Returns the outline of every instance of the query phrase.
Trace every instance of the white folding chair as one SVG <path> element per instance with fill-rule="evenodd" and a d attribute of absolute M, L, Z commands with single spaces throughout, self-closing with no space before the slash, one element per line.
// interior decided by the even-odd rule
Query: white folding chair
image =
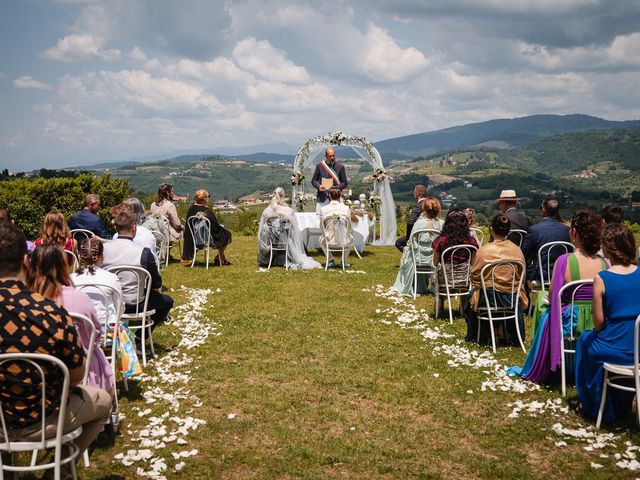
<path fill-rule="evenodd" d="M 637 402 L 640 392 L 640 369 L 639 362 L 640 318 L 640 314 L 635 320 L 634 331 L 634 363 L 631 365 L 617 365 L 607 362 L 603 363 L 604 371 L 603 386 L 601 400 L 596 424 L 596 428 L 600 428 L 605 405 L 606 404 L 607 390 L 609 387 L 629 392 L 635 393 Z M 640 408 L 636 408 L 637 420 L 640 426 Z M 634 380 L 634 386 L 629 386 L 628 384 L 630 380 Z M 624 381 L 624 383 L 616 383 L 620 381 Z"/>
<path fill-rule="evenodd" d="M 489 321 L 493 353 L 496 352 L 494 321 L 502 321 L 506 330 L 507 320 L 514 321 L 519 342 L 523 351 L 526 352 L 518 321 L 518 313 L 520 302 L 520 294 L 525 276 L 525 268 L 523 262 L 511 260 L 499 260 L 485 265 L 481 271 L 481 278 L 482 298 L 478 306 L 477 315 L 478 322 L 477 329 L 477 341 L 480 342 L 481 321 Z M 493 287 L 497 271 L 501 272 L 500 277 L 503 281 L 510 277 L 511 289 L 509 293 L 510 299 L 507 305 L 499 306 L 496 297 L 496 291 Z"/>
<path fill-rule="evenodd" d="M 551 278 L 555 261 L 560 255 L 573 252 L 575 248 L 572 243 L 563 241 L 556 241 L 543 244 L 538 251 L 538 265 L 540 277 L 540 289 L 546 291 L 551 282 Z M 543 255 L 546 254 L 546 261 L 543 261 Z"/>
<path fill-rule="evenodd" d="M 425 251 L 430 248 L 433 241 L 441 232 L 431 229 L 423 229 L 417 230 L 413 229 L 408 242 L 412 257 L 414 277 L 413 284 L 413 298 L 417 298 L 417 291 L 418 275 L 425 275 L 432 278 L 435 274 L 435 268 L 433 264 L 433 250 L 429 256 Z"/>
<path fill-rule="evenodd" d="M 154 253 L 156 257 L 158 268 L 161 271 L 166 265 L 166 257 L 168 254 L 168 248 L 167 250 L 168 241 L 166 237 L 159 231 L 155 230 L 151 230 L 152 233 L 155 239 L 155 249 Z"/>
<path fill-rule="evenodd" d="M 123 294 L 125 302 L 129 299 L 137 299 L 136 303 L 129 303 L 136 308 L 134 312 L 121 314 L 121 319 L 126 321 L 131 332 L 140 331 L 140 345 L 142 356 L 142 363 L 145 367 L 147 363 L 146 356 L 146 341 L 148 337 L 151 354 L 155 355 L 152 333 L 152 327 L 154 323 L 150 316 L 156 313 L 154 309 L 149 310 L 148 305 L 151 288 L 151 276 L 148 271 L 143 268 L 134 266 L 112 266 L 106 269 L 112 272 L 118 276 L 123 287 Z M 140 324 L 133 324 L 134 321 Z"/>
<path fill-rule="evenodd" d="M 575 343 L 577 339 L 574 326 L 578 322 L 574 308 L 577 301 L 589 300 L 593 301 L 593 279 L 588 280 L 576 280 L 563 285 L 557 293 L 554 307 L 560 319 L 558 327 L 560 329 L 561 349 L 561 381 L 562 397 L 566 396 L 566 354 L 569 353 L 575 355 Z M 564 335 L 564 327 L 562 317 L 563 298 L 569 297 L 569 301 L 564 301 L 564 305 L 568 304 L 570 309 L 569 316 L 570 321 L 569 328 L 569 335 Z M 565 342 L 569 342 L 572 347 L 566 347 Z"/>
<path fill-rule="evenodd" d="M 5 403 L 0 401 L 0 419 L 3 437 L 0 441 L 0 451 L 11 457 L 13 453 L 24 452 L 32 452 L 32 457 L 29 465 L 12 465 L 4 463 L 5 458 L 0 457 L 0 462 L 2 477 L 5 472 L 29 472 L 54 469 L 54 479 L 59 480 L 61 476 L 61 467 L 68 464 L 73 478 L 76 479 L 75 460 L 79 453 L 78 447 L 72 441 L 82 434 L 82 426 L 63 434 L 70 384 L 70 378 L 67 366 L 59 359 L 50 355 L 30 353 L 2 353 L 0 357 L 0 372 L 5 388 L 11 390 L 12 376 L 9 372 L 16 368 L 29 368 L 37 377 L 38 381 L 30 385 L 28 390 L 40 405 L 41 427 L 38 440 L 27 441 L 19 438 L 14 438 L 15 434 L 7 426 L 5 416 Z M 58 416 L 54 436 L 48 436 L 46 427 L 47 389 L 45 372 L 50 372 L 55 369 L 59 369 L 62 377 L 61 394 L 59 400 Z M 54 449 L 53 460 L 46 463 L 37 463 L 37 452 Z M 25 384 L 21 382 L 16 387 L 25 390 Z M 63 446 L 69 450 L 63 456 Z M 14 403 L 16 399 L 10 399 L 7 403 Z M 44 367 L 48 362 L 49 368 Z"/>
<path fill-rule="evenodd" d="M 193 257 L 191 267 L 193 267 L 195 263 L 198 250 L 203 250 L 205 255 L 206 270 L 207 268 L 208 270 L 210 254 L 210 239 L 211 225 L 209 219 L 204 216 L 197 215 L 190 217 L 187 221 L 187 226 L 193 242 Z"/>
<path fill-rule="evenodd" d="M 289 219 L 284 217 L 274 216 L 266 219 L 265 223 L 267 230 L 267 240 L 270 251 L 268 269 L 271 267 L 275 251 L 285 251 L 285 269 L 288 269 L 288 257 L 289 241 L 291 233 L 291 223 Z"/>
<path fill-rule="evenodd" d="M 83 229 L 79 228 L 81 229 L 74 229 L 70 230 L 70 234 L 76 241 L 79 244 L 86 239 L 92 238 L 95 234 L 93 232 L 87 229 Z"/>
<path fill-rule="evenodd" d="M 506 239 L 511 241 L 515 244 L 520 248 L 524 239 L 527 234 L 527 231 L 519 229 L 511 229 L 506 238 Z"/>
<path fill-rule="evenodd" d="M 475 227 L 470 227 L 470 230 L 475 233 L 479 246 L 483 246 L 485 238 L 485 234 L 483 230 L 479 228 Z"/>
<path fill-rule="evenodd" d="M 349 252 L 353 249 L 360 259 L 360 255 L 353 246 L 352 225 L 349 217 L 340 215 L 332 215 L 323 219 L 321 224 L 322 228 L 322 236 L 321 240 L 325 251 L 326 258 L 325 271 L 328 269 L 329 264 L 330 252 L 340 252 L 342 269 L 345 270 Z"/>
<path fill-rule="evenodd" d="M 446 297 L 448 306 L 450 323 L 453 324 L 452 304 L 451 299 L 464 297 L 468 295 L 471 291 L 470 273 L 472 260 L 478 249 L 472 245 L 456 245 L 447 248 L 442 253 L 439 265 L 436 270 L 435 307 L 435 316 L 438 317 L 442 304 L 442 297 Z M 454 258 L 464 257 L 466 260 L 462 262 L 456 263 Z"/>
<path fill-rule="evenodd" d="M 168 218 L 163 215 L 159 215 L 159 219 L 163 224 L 167 233 L 166 240 L 166 249 L 165 262 L 165 266 L 168 266 L 171 249 L 170 227 L 170 223 Z M 181 243 L 179 239 L 177 242 L 179 251 L 181 251 Z"/>
<path fill-rule="evenodd" d="M 66 256 L 70 259 L 70 273 L 75 273 L 79 268 L 79 262 L 77 256 L 74 252 L 65 249 L 64 251 Z"/>
<path fill-rule="evenodd" d="M 101 331 L 102 336 L 100 345 L 114 373 L 114 406 L 111 417 L 111 423 L 116 426 L 119 422 L 119 406 L 117 394 L 116 376 L 117 370 L 117 333 L 120 327 L 120 318 L 124 311 L 124 304 L 121 292 L 111 286 L 106 284 L 95 283 L 76 286 L 76 288 L 89 296 L 94 305 L 101 304 L 101 310 L 106 313 L 99 319 L 102 325 Z M 123 385 L 125 390 L 128 390 L 126 378 L 123 377 Z"/>

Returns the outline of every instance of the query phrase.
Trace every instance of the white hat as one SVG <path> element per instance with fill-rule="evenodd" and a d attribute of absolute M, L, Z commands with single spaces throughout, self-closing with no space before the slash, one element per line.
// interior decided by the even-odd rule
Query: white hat
<path fill-rule="evenodd" d="M 516 196 L 516 194 L 515 190 L 502 190 L 499 197 L 496 201 L 498 203 L 502 201 L 516 201 L 521 199 Z"/>

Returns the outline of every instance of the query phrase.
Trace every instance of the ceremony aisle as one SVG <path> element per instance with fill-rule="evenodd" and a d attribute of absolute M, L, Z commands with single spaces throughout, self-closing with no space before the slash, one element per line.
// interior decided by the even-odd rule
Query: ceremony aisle
<path fill-rule="evenodd" d="M 177 300 L 172 322 L 154 331 L 158 355 L 147 367 L 142 381 L 130 382 L 130 393 L 123 396 L 120 407 L 126 415 L 113 445 L 94 450 L 90 469 L 80 468 L 82 478 L 134 478 L 136 474 L 159 478 L 427 478 L 635 478 L 639 440 L 636 427 L 630 422 L 630 432 L 598 430 L 569 410 L 558 389 L 549 391 L 503 375 L 503 366 L 522 363 L 524 356 L 518 349 L 499 349 L 495 355 L 488 349 L 463 342 L 464 322 L 433 319 L 433 297 L 402 298 L 388 291 L 397 273 L 398 253 L 393 247 L 368 248 L 361 261 L 352 255 L 350 271 L 286 271 L 279 267 L 266 272 L 256 267 L 256 238 L 237 236 L 227 252 L 233 266 L 189 269 L 173 263 L 164 272 L 166 290 Z"/>

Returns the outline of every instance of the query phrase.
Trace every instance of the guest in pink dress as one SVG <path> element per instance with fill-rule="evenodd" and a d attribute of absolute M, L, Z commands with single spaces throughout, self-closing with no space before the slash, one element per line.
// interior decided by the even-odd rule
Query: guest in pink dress
<path fill-rule="evenodd" d="M 31 257 L 31 263 L 27 276 L 27 283 L 30 289 L 59 304 L 71 313 L 79 313 L 91 319 L 98 332 L 86 384 L 105 390 L 113 396 L 114 382 L 114 376 L 111 366 L 100 347 L 102 325 L 97 316 L 95 308 L 87 295 L 75 289 L 70 278 L 69 269 L 63 249 L 60 245 L 51 243 L 36 248 Z M 87 352 L 90 335 L 83 323 L 75 325 L 81 338 L 83 346 Z"/>

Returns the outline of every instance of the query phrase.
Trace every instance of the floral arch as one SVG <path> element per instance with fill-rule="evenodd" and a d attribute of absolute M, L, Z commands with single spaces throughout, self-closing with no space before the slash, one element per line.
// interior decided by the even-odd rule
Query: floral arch
<path fill-rule="evenodd" d="M 291 180 L 293 186 L 291 199 L 293 209 L 297 211 L 303 203 L 305 196 L 305 186 L 309 192 L 314 190 L 309 182 L 316 164 L 324 158 L 324 149 L 331 146 L 351 147 L 359 156 L 373 167 L 373 189 L 370 193 L 369 201 L 376 211 L 376 215 L 380 225 L 380 237 L 375 243 L 379 245 L 393 245 L 396 239 L 396 217 L 395 206 L 388 178 L 383 167 L 381 156 L 375 147 L 365 137 L 349 136 L 345 135 L 341 132 L 330 134 L 309 139 L 299 150 L 295 158 Z M 305 181 L 305 173 L 307 173 L 309 180 Z"/>

